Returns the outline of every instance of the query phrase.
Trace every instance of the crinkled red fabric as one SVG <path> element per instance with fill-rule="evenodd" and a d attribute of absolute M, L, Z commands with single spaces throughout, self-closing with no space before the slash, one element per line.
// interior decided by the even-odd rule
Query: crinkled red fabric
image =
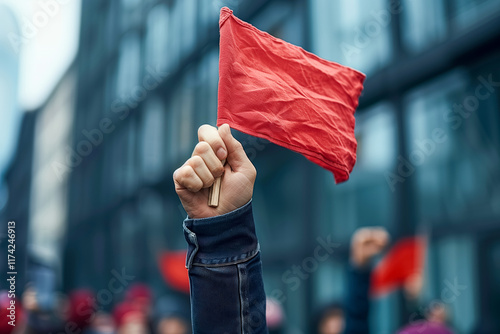
<path fill-rule="evenodd" d="M 219 64 L 218 125 L 228 123 L 232 128 L 254 136 L 266 139 L 274 143 L 302 154 L 311 161 L 332 172 L 337 183 L 346 181 L 356 161 L 356 150 L 357 144 L 354 134 L 355 119 L 354 114 L 363 86 L 365 75 L 355 70 L 323 59 L 296 46 L 274 37 L 235 17 L 230 9 L 223 7 L 220 16 L 220 53 Z"/>

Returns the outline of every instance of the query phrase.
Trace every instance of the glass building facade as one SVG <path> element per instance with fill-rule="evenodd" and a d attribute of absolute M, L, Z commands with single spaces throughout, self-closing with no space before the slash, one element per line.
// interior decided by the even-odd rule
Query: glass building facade
<path fill-rule="evenodd" d="M 425 230 L 429 238 L 426 266 L 426 281 L 423 301 L 440 300 L 450 307 L 453 326 L 461 333 L 468 333 L 483 318 L 500 314 L 500 121 L 500 43 L 500 3 L 493 0 L 403 0 L 399 1 L 325 0 L 253 0 L 133 0 L 110 1 L 82 0 L 82 21 L 79 52 L 76 64 L 77 86 L 72 145 L 65 158 L 70 169 L 63 274 L 64 290 L 85 286 L 104 289 L 114 270 L 124 269 L 162 294 L 168 292 L 157 267 L 158 252 L 185 248 L 181 225 L 185 215 L 173 188 L 172 173 L 189 156 L 197 140 L 197 128 L 203 123 L 216 124 L 218 63 L 218 11 L 224 5 L 231 7 L 237 16 L 278 37 L 332 60 L 358 69 L 368 74 L 357 115 L 358 161 L 349 181 L 335 186 L 332 175 L 298 155 L 259 139 L 237 134 L 258 171 L 254 200 L 256 223 L 262 249 L 266 292 L 281 301 L 287 316 L 287 333 L 309 333 L 309 322 L 319 305 L 343 298 L 350 236 L 358 226 L 384 225 L 395 239 Z M 391 332 L 409 320 L 401 294 L 395 293 L 374 302 L 372 325 L 375 333 Z M 313 252 L 317 244 L 330 239 L 338 246 L 327 260 L 314 262 Z M 294 265 L 306 268 L 307 275 L 297 280 L 293 271 Z M 458 284 L 462 289 L 450 293 L 450 284 Z"/>

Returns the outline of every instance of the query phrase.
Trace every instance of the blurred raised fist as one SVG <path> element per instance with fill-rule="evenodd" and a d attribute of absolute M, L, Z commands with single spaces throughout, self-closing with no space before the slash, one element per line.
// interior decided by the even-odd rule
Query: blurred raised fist
<path fill-rule="evenodd" d="M 365 267 L 373 257 L 381 253 L 387 245 L 389 241 L 389 233 L 382 227 L 367 227 L 363 228 L 357 229 L 353 235 L 351 241 L 351 254 L 350 252 L 351 262 L 357 267 Z"/>
<path fill-rule="evenodd" d="M 202 125 L 198 130 L 198 136 L 199 142 L 194 149 L 192 156 L 180 167 L 174 172 L 173 177 L 176 191 L 186 212 L 190 218 L 205 218 L 225 214 L 243 206 L 252 198 L 254 184 L 256 176 L 256 170 L 245 153 L 241 144 L 232 135 L 229 125 L 225 124 L 218 128 L 208 125 Z M 218 207 L 208 207 L 208 189 L 213 183 L 216 177 L 222 176 L 221 190 Z M 221 161 L 227 159 L 224 167 Z"/>

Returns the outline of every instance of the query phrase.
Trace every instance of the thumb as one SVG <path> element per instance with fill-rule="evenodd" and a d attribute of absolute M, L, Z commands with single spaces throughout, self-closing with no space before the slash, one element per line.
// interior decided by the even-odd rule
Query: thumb
<path fill-rule="evenodd" d="M 246 154 L 241 143 L 232 136 L 230 127 L 228 124 L 224 124 L 217 129 L 219 133 L 226 146 L 228 152 L 226 160 L 233 170 L 237 171 L 239 169 L 248 167 L 248 164 L 252 165 Z"/>

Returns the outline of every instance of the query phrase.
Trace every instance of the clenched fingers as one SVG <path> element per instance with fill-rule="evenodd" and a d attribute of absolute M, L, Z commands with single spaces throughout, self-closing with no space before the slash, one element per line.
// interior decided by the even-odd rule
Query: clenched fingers
<path fill-rule="evenodd" d="M 175 171 L 173 175 L 174 181 L 176 185 L 176 191 L 186 189 L 192 192 L 196 192 L 200 191 L 203 187 L 203 182 L 191 166 L 187 164 L 185 164 L 179 168 Z"/>
<path fill-rule="evenodd" d="M 205 165 L 208 169 L 211 174 L 215 177 L 221 176 L 224 171 L 224 168 L 221 162 L 216 155 L 209 143 L 202 141 L 197 144 L 193 152 L 192 157 L 198 156 L 202 158 Z"/>
<path fill-rule="evenodd" d="M 211 147 L 213 151 L 219 160 L 224 160 L 227 156 L 227 149 L 225 144 L 218 131 L 215 127 L 206 124 L 199 127 L 198 132 L 198 138 L 200 142 L 207 142 Z"/>

